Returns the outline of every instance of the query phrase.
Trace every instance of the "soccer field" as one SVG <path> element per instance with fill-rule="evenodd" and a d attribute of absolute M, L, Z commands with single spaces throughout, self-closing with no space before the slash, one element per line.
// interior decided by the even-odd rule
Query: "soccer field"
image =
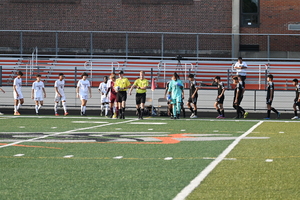
<path fill-rule="evenodd" d="M 292 121 L 226 120 L 205 119 L 187 120 L 171 120 L 163 118 L 152 118 L 141 120 L 130 118 L 123 120 L 116 120 L 97 117 L 53 117 L 47 116 L 29 117 L 17 116 L 19 117 L 4 116 L 0 118 L 0 171 L 2 175 L 0 186 L 0 199 L 175 199 L 297 199 L 299 195 L 299 180 L 298 163 L 300 158 L 299 143 L 299 133 L 300 123 Z"/>

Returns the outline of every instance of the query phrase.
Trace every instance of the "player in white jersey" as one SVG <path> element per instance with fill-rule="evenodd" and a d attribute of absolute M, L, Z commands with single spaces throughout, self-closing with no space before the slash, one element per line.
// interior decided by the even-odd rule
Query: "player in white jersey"
<path fill-rule="evenodd" d="M 14 104 L 14 115 L 20 115 L 20 113 L 18 111 L 20 107 L 24 102 L 24 97 L 23 97 L 21 89 L 22 85 L 22 78 L 20 78 L 24 75 L 23 74 L 20 70 L 17 74 L 17 76 L 14 80 L 13 84 L 13 88 Z"/>
<path fill-rule="evenodd" d="M 59 116 L 58 112 L 57 114 L 58 103 L 61 102 L 64 110 L 64 116 L 67 116 L 68 114 L 66 106 L 66 99 L 64 91 L 65 82 L 64 78 L 64 74 L 62 73 L 59 74 L 59 79 L 55 81 L 54 87 L 55 89 L 55 97 L 54 102 L 55 100 L 54 108 L 55 116 Z"/>
<path fill-rule="evenodd" d="M 1 90 L 4 94 L 6 92 L 1 88 L 0 87 L 0 92 Z M 0 112 L 0 115 L 2 115 L 4 114 Z"/>
<path fill-rule="evenodd" d="M 81 114 L 82 116 L 86 116 L 86 106 L 88 98 L 88 94 L 90 94 L 90 99 L 92 96 L 91 89 L 89 80 L 87 80 L 88 74 L 84 72 L 81 76 L 82 79 L 78 81 L 77 88 L 76 87 L 77 98 L 80 98 L 81 102 Z"/>
<path fill-rule="evenodd" d="M 41 80 L 41 75 L 37 74 L 39 75 L 36 75 L 36 80 L 32 85 L 32 99 L 34 99 L 35 103 L 35 107 L 36 115 L 39 115 L 39 110 L 43 105 L 43 98 L 46 98 L 46 92 L 44 87 L 44 83 Z"/>
<path fill-rule="evenodd" d="M 100 94 L 101 92 L 101 110 L 100 115 L 103 116 L 103 109 L 105 105 L 105 116 L 107 117 L 108 112 L 108 108 L 109 100 L 107 96 L 106 95 L 106 94 L 108 90 L 108 86 L 107 81 L 108 83 L 108 77 L 106 76 L 104 76 L 103 81 L 105 82 L 100 83 L 98 90 Z"/>

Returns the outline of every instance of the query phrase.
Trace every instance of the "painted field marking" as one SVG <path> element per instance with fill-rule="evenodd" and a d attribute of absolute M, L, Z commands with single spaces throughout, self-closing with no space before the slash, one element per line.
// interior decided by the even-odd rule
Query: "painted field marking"
<path fill-rule="evenodd" d="M 159 123 L 153 122 L 155 123 L 151 122 L 132 122 L 129 124 L 142 125 L 159 125 L 168 124 L 166 123 L 161 123 L 157 122 Z"/>
<path fill-rule="evenodd" d="M 110 122 L 96 121 L 72 121 L 72 123 L 85 123 L 83 124 L 88 123 L 100 123 L 98 124 L 103 123 L 108 123 Z"/>
<path fill-rule="evenodd" d="M 163 159 L 165 160 L 172 160 L 174 158 L 170 157 L 166 157 L 166 158 Z"/>
<path fill-rule="evenodd" d="M 115 156 L 117 157 L 113 157 L 113 159 L 122 159 L 124 157 L 122 156 Z"/>
<path fill-rule="evenodd" d="M 25 126 L 21 126 L 18 128 L 25 128 Z"/>
<path fill-rule="evenodd" d="M 54 136 L 63 134 L 76 133 L 76 131 L 79 131 L 88 130 L 105 126 L 115 125 L 119 124 L 128 123 L 133 121 L 137 121 L 139 119 L 132 119 L 130 120 L 124 121 L 113 123 L 108 123 L 94 126 L 82 128 L 77 128 L 72 130 L 61 132 L 57 132 L 52 134 L 40 136 L 40 137 L 33 138 L 25 140 L 23 140 L 15 142 L 0 146 L 0 148 L 2 148 L 12 146 L 25 142 L 30 142 L 45 138 Z"/>
<path fill-rule="evenodd" d="M 184 200 L 193 190 L 199 186 L 204 179 L 208 176 L 210 172 L 214 170 L 214 169 L 234 148 L 240 141 L 248 135 L 265 121 L 260 121 L 253 126 L 247 131 L 243 134 L 234 140 L 218 157 L 214 160 L 202 171 L 191 181 L 189 185 L 188 185 L 179 193 L 177 195 L 173 200 Z"/>
<path fill-rule="evenodd" d="M 266 159 L 265 162 L 273 162 L 273 159 Z"/>
<path fill-rule="evenodd" d="M 13 156 L 17 157 L 20 157 L 26 155 L 24 154 L 17 154 Z"/>
<path fill-rule="evenodd" d="M 67 155 L 62 158 L 71 158 L 75 156 L 73 155 Z"/>

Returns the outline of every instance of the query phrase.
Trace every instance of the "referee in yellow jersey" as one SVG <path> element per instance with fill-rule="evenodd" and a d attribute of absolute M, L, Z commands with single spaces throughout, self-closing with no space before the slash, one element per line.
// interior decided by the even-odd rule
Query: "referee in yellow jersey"
<path fill-rule="evenodd" d="M 119 77 L 116 81 L 115 83 L 115 87 L 118 86 L 119 86 L 120 89 L 119 90 L 117 93 L 117 95 L 116 99 L 118 104 L 119 112 L 120 112 L 119 119 L 125 119 L 125 114 L 124 116 L 125 111 L 125 107 L 127 98 L 127 88 L 128 90 L 131 86 L 131 84 L 128 79 L 123 76 L 124 74 L 124 72 L 122 71 L 119 72 Z"/>
<path fill-rule="evenodd" d="M 140 71 L 140 78 L 135 80 L 135 81 L 130 90 L 129 94 L 131 95 L 132 93 L 133 88 L 136 88 L 136 106 L 138 114 L 138 118 L 141 119 L 143 119 L 144 107 L 146 99 L 146 89 L 147 89 L 149 84 L 147 79 L 145 79 L 145 73 L 144 71 Z"/>

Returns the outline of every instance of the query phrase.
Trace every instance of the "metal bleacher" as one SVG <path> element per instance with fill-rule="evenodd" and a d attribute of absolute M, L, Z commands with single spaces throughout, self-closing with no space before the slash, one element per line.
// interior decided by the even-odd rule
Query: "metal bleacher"
<path fill-rule="evenodd" d="M 17 71 L 21 70 L 24 74 L 23 79 L 23 85 L 30 86 L 35 79 L 35 74 L 41 74 L 46 86 L 53 86 L 54 82 L 57 78 L 59 73 L 64 73 L 66 77 L 66 85 L 71 87 L 76 85 L 77 80 L 79 80 L 82 73 L 87 72 L 93 87 L 97 87 L 102 80 L 104 76 L 108 76 L 113 72 L 117 72 L 121 70 L 125 71 L 125 76 L 132 82 L 137 79 L 141 70 L 145 71 L 147 79 L 155 78 L 156 82 L 157 88 L 165 88 L 166 81 L 170 80 L 174 72 L 178 73 L 185 84 L 185 87 L 188 87 L 188 74 L 195 73 L 196 81 L 201 84 L 202 89 L 211 89 L 214 76 L 220 76 L 227 88 L 233 88 L 230 77 L 235 74 L 232 61 L 196 61 L 156 60 L 132 60 L 110 59 L 77 59 L 57 58 L 33 60 L 30 58 L 0 58 L 0 66 L 2 66 L 2 85 L 7 86 L 11 85 Z M 274 75 L 274 80 L 277 90 L 288 90 L 292 89 L 291 80 L 298 77 L 300 70 L 300 64 L 288 62 L 275 62 L 265 63 L 264 62 L 248 62 L 247 77 L 247 89 L 252 90 L 264 90 L 266 85 L 266 76 L 269 72 Z"/>

